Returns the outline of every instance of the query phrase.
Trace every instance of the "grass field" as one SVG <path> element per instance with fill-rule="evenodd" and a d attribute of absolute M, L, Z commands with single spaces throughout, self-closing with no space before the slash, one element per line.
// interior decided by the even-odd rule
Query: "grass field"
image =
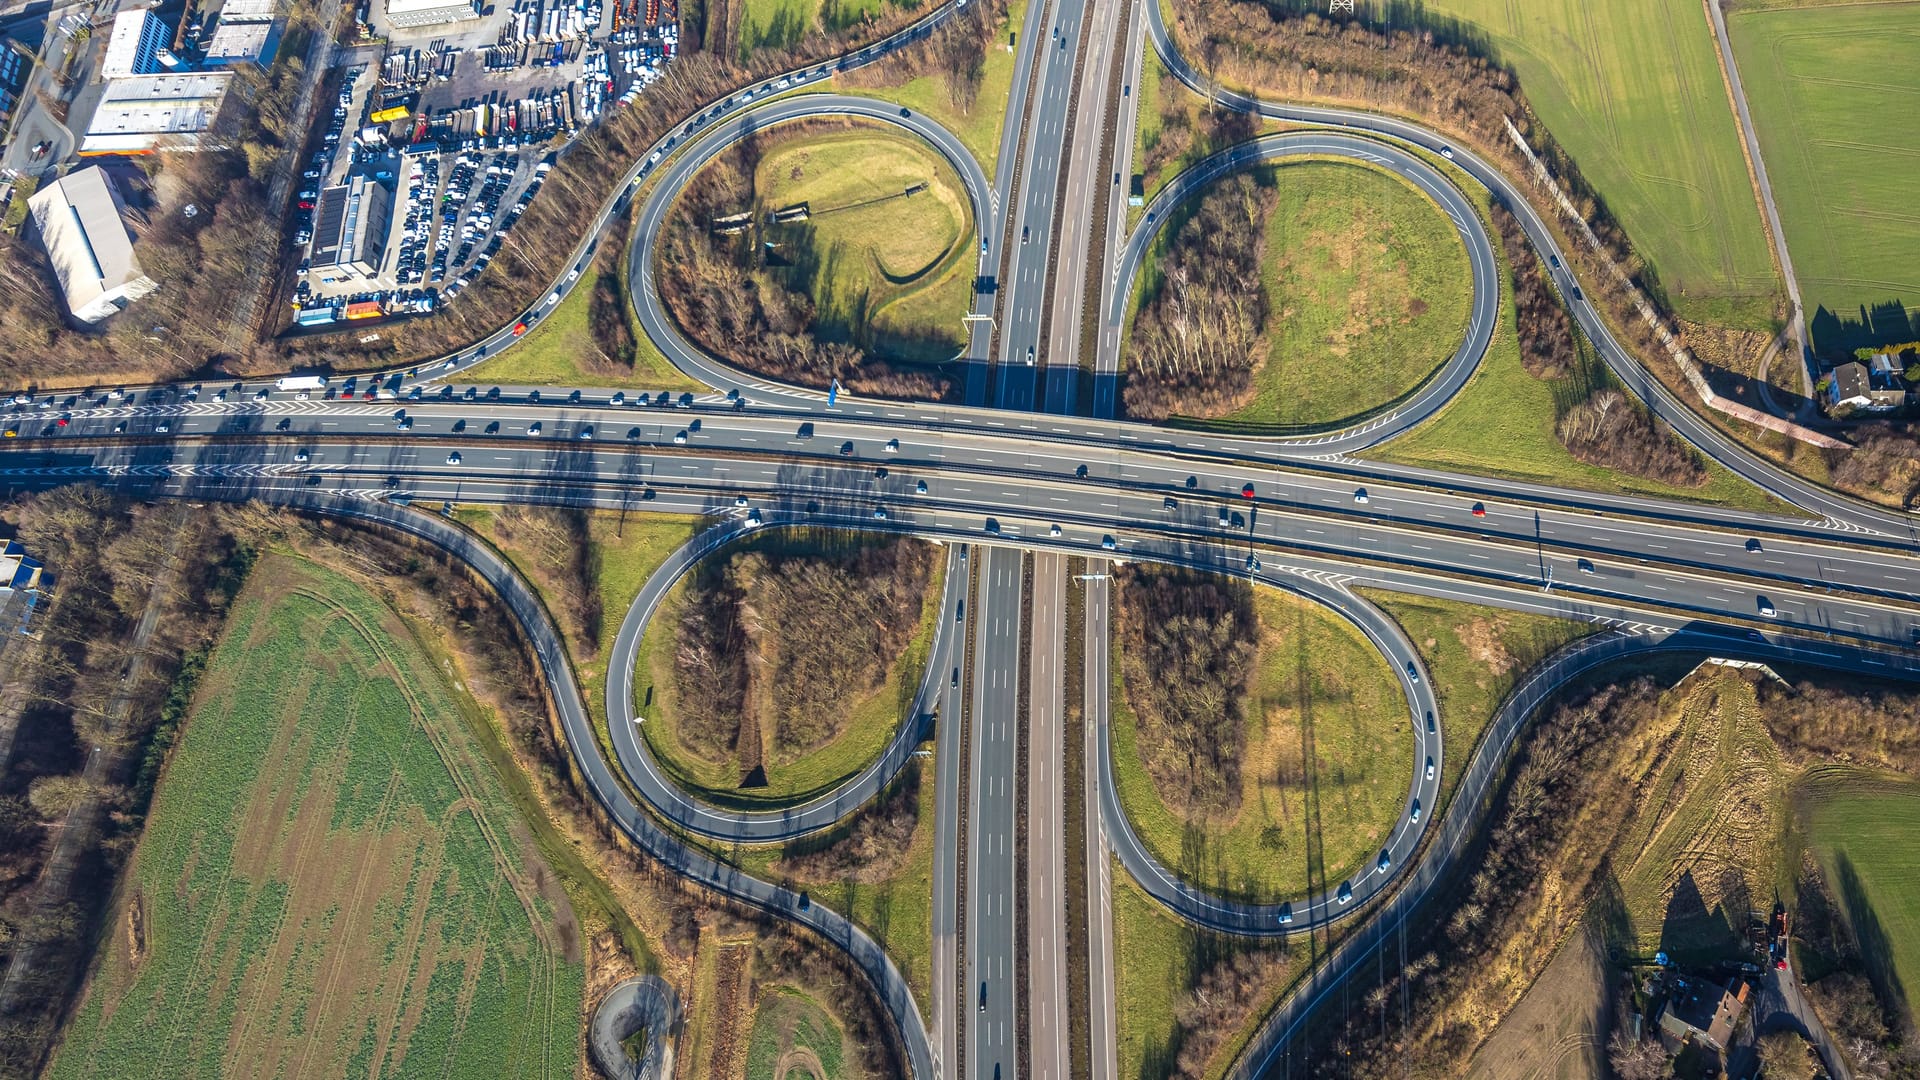
<path fill-rule="evenodd" d="M 1734 674 L 1706 669 L 1678 687 L 1676 743 L 1637 789 L 1644 793 L 1634 817 L 1619 837 L 1615 870 L 1634 938 L 1622 943 L 1645 962 L 1663 949 L 1682 966 L 1705 967 L 1715 960 L 1740 958 L 1747 911 L 1771 907 L 1786 809 L 1784 773 L 1780 757 L 1758 713 L 1752 685 Z"/>
<path fill-rule="evenodd" d="M 756 170 L 756 197 L 765 212 L 806 203 L 812 214 L 804 225 L 771 227 L 765 234 L 776 250 L 802 264 L 792 270 L 772 270 L 811 295 L 816 307 L 816 326 L 827 336 L 866 341 L 868 348 L 885 356 L 932 364 L 949 358 L 962 342 L 961 321 L 971 302 L 971 257 L 977 243 L 964 189 L 952 167 L 930 145 L 869 123 L 842 129 L 797 129 L 769 141 Z M 812 259 L 793 254 L 811 243 Z"/>
<path fill-rule="evenodd" d="M 1268 357 L 1254 375 L 1255 396 L 1245 407 L 1219 419 L 1237 426 L 1328 424 L 1368 412 L 1410 393 L 1447 359 L 1466 327 L 1472 289 L 1465 247 L 1448 218 L 1427 197 L 1389 173 L 1361 165 L 1330 161 L 1289 164 L 1267 170 L 1279 201 L 1267 224 L 1262 280 L 1268 302 Z"/>
<path fill-rule="evenodd" d="M 1606 991 L 1609 978 L 1606 958 L 1594 936 L 1577 932 L 1560 948 L 1529 989 L 1477 1051 L 1466 1074 L 1472 1080 L 1604 1080 L 1612 1075 L 1605 1063 L 1605 1043 L 1611 1027 Z"/>
<path fill-rule="evenodd" d="M 884 683 L 874 692 L 848 698 L 848 716 L 837 739 L 792 759 L 782 759 L 769 750 L 765 764 L 765 787 L 741 788 L 742 770 L 731 755 L 725 760 L 710 760 L 695 753 L 677 734 L 675 708 L 682 695 L 699 691 L 679 686 L 674 669 L 673 647 L 686 594 L 686 578 L 673 588 L 656 613 L 636 653 L 634 686 L 636 715 L 644 718 L 642 733 L 663 770 L 687 791 L 715 804 L 763 810 L 798 802 L 836 787 L 875 759 L 897 729 L 903 708 L 911 704 L 931 645 L 944 581 L 944 564 L 941 560 L 930 577 L 917 631 L 905 651 L 895 660 Z M 776 550 L 779 545 L 807 542 L 777 535 L 759 543 L 760 550 Z M 738 544 L 724 551 L 742 550 Z"/>
<path fill-rule="evenodd" d="M 628 301 L 626 312 L 637 346 L 632 372 L 611 375 L 589 368 L 582 360 L 602 354 L 589 324 L 590 301 L 601 277 L 598 268 L 590 268 L 565 299 L 534 329 L 493 358 L 474 366 L 463 378 L 480 384 L 593 386 L 702 391 L 708 388 L 675 369 L 639 328 Z"/>
<path fill-rule="evenodd" d="M 1819 346 L 1849 351 L 1862 344 L 1912 340 L 1920 309 L 1920 263 L 1911 254 L 1920 247 L 1920 214 L 1914 207 L 1914 161 L 1920 153 L 1920 64 L 1920 4 L 1869 3 L 1749 12 L 1745 3 L 1728 16 L 1728 24 L 1812 331 Z M 1837 318 L 1819 318 L 1820 308 Z"/>
<path fill-rule="evenodd" d="M 296 558 L 269 556 L 234 609 L 156 797 L 129 872 L 118 929 L 103 938 L 103 955 L 49 1076 L 302 1075 L 572 1076 L 576 1071 L 584 976 L 573 914 L 479 745 L 460 699 L 396 617 L 353 582 Z"/>
<path fill-rule="evenodd" d="M 1444 752 L 1438 813 L 1443 810 L 1482 733 L 1508 691 L 1535 665 L 1563 645 L 1594 632 L 1597 626 L 1477 605 L 1368 590 L 1356 590 L 1392 617 L 1418 650 L 1440 705 Z"/>
<path fill-rule="evenodd" d="M 1176 1012 L 1190 995 L 1212 959 L 1237 942 L 1204 934 L 1175 918 L 1143 892 L 1117 863 L 1113 867 L 1112 907 L 1115 961 L 1115 999 L 1118 1075 L 1125 1077 L 1160 1077 L 1174 1074 Z M 1205 1076 L 1221 1077 L 1289 982 L 1281 977 L 1239 1019 L 1237 1028 L 1208 1061 Z M 1267 946 L 1290 949 L 1294 972 L 1300 971 L 1307 957 L 1303 941 L 1292 946 Z"/>
<path fill-rule="evenodd" d="M 1405 707 L 1395 677 L 1385 661 L 1358 630 L 1323 607 L 1265 587 L 1254 592 L 1261 640 L 1246 702 L 1246 741 L 1240 807 L 1230 820 L 1195 820 L 1163 803 L 1137 749 L 1137 720 L 1127 704 L 1117 661 L 1113 666 L 1116 689 L 1112 697 L 1115 788 L 1132 824 L 1150 852 L 1185 879 L 1233 897 L 1269 901 L 1299 897 L 1326 881 L 1338 881 L 1375 852 L 1402 812 L 1412 751 Z M 1307 775 L 1317 789 L 1321 865 L 1310 866 Z M 1312 769 L 1305 767 L 1306 739 L 1312 738 Z"/>
<path fill-rule="evenodd" d="M 845 87 L 836 79 L 836 88 L 846 93 L 871 96 L 898 103 L 932 119 L 959 138 L 991 178 L 994 174 L 1012 83 L 1015 53 L 1009 46 L 1009 34 L 1017 34 L 1026 15 L 1028 0 L 1015 0 L 1010 4 L 1007 24 L 989 46 L 982 68 L 981 82 L 973 105 L 964 111 L 954 104 L 944 78 L 938 75 L 918 76 L 895 88 Z"/>
<path fill-rule="evenodd" d="M 1139 100 L 1132 168 L 1143 177 L 1143 206 L 1127 208 L 1129 229 L 1137 227 L 1146 213 L 1145 206 L 1181 171 L 1223 147 L 1207 137 L 1207 128 L 1203 121 L 1205 101 L 1173 77 L 1155 51 L 1148 47 L 1143 58 L 1139 85 L 1133 89 Z M 1148 153 L 1159 142 L 1169 114 L 1184 116 L 1186 125 L 1194 134 L 1190 146 L 1147 176 L 1145 166 Z M 1276 121 L 1261 120 L 1255 130 L 1261 134 L 1282 131 L 1285 126 Z"/>
<path fill-rule="evenodd" d="M 778 985 L 762 989 L 756 1008 L 747 1057 L 745 1080 L 859 1080 L 864 1075 L 849 1052 L 846 1034 L 832 1016 L 812 997 L 792 987 Z"/>
<path fill-rule="evenodd" d="M 911 841 L 911 851 L 890 878 L 865 885 L 849 880 L 822 881 L 784 877 L 775 866 L 788 850 L 788 846 L 769 845 L 718 852 L 721 857 L 763 880 L 780 881 L 808 892 L 813 902 L 828 908 L 857 923 L 885 949 L 904 976 L 923 1014 L 931 1010 L 932 904 L 933 837 L 936 808 L 934 777 L 923 771 L 919 792 L 919 817 Z M 797 848 L 806 841 L 788 845 Z"/>
<path fill-rule="evenodd" d="M 1488 350 L 1470 381 L 1435 415 L 1414 430 L 1361 454 L 1378 460 L 1448 471 L 1460 471 L 1602 492 L 1652 495 L 1775 513 L 1793 513 L 1790 508 L 1711 461 L 1705 463 L 1710 479 L 1698 488 L 1678 488 L 1577 461 L 1555 435 L 1560 398 L 1581 396 L 1574 377 L 1558 380 L 1537 379 L 1522 366 L 1515 328 L 1517 318 L 1502 256 L 1503 297 L 1499 325 Z"/>
<path fill-rule="evenodd" d="M 1797 796 L 1809 851 L 1814 855 L 1859 944 L 1860 950 L 1877 985 L 1897 988 L 1909 1023 L 1914 1021 L 1913 997 L 1920 986 L 1920 850 L 1912 841 L 1920 832 L 1920 784 L 1853 769 L 1821 769 L 1808 776 Z"/>
<path fill-rule="evenodd" d="M 1458 18 L 1484 34 L 1494 53 L 1516 72 L 1529 102 L 1627 231 L 1635 246 L 1653 265 L 1671 301 L 1683 317 L 1699 322 L 1766 329 L 1779 285 L 1740 144 L 1738 127 L 1720 71 L 1707 14 L 1698 0 L 1548 0 L 1520 5 L 1503 0 L 1430 0 L 1423 7 L 1428 22 Z"/>
<path fill-rule="evenodd" d="M 739 19 L 739 54 L 743 61 L 753 49 L 793 47 L 814 30 L 844 30 L 867 17 L 878 15 L 887 8 L 912 8 L 919 0 L 735 0 L 743 9 Z"/>

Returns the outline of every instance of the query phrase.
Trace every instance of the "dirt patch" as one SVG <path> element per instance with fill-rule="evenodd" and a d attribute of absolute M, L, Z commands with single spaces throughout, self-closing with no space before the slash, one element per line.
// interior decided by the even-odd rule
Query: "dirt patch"
<path fill-rule="evenodd" d="M 137 969 L 143 962 L 147 955 L 145 900 L 136 888 L 127 909 L 126 928 L 129 963 L 130 967 Z"/>
<path fill-rule="evenodd" d="M 793 1047 L 784 1052 L 777 1061 L 773 1080 L 829 1080 L 818 1055 L 809 1047 Z"/>
<path fill-rule="evenodd" d="M 1506 647 L 1502 637 L 1505 627 L 1498 619 L 1476 618 L 1455 629 L 1455 633 L 1472 658 L 1496 676 L 1505 676 L 1516 668 L 1518 661 Z"/>
<path fill-rule="evenodd" d="M 749 980 L 752 945 L 734 944 L 723 947 L 717 960 L 715 980 L 715 1007 L 712 1016 L 711 1054 L 707 1074 L 712 1080 L 728 1080 L 739 1075 L 744 1066 L 745 1035 L 751 1028 L 751 998 Z"/>
<path fill-rule="evenodd" d="M 1607 1080 L 1604 1049 L 1609 1013 L 1604 956 L 1596 936 L 1579 932 L 1556 953 L 1549 965 L 1476 1054 L 1466 1074 L 1474 1080 Z"/>

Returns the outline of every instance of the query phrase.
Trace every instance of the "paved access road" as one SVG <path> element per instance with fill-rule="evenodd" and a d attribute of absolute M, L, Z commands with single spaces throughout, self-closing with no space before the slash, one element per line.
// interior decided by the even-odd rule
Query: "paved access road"
<path fill-rule="evenodd" d="M 681 1019 L 677 998 L 670 984 L 656 976 L 639 976 L 623 981 L 608 991 L 594 1011 L 589 1034 L 589 1046 L 602 1071 L 614 1080 L 665 1080 L 673 1075 L 673 1034 Z M 638 1060 L 630 1059 L 622 1045 L 625 1039 L 644 1029 L 645 1048 Z"/>

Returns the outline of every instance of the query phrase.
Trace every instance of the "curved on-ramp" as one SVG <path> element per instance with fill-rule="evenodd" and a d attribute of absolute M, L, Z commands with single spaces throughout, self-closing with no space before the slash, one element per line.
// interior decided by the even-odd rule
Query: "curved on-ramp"
<path fill-rule="evenodd" d="M 761 811 L 733 810 L 708 804 L 686 793 L 661 767 L 643 736 L 633 706 L 634 667 L 640 642 L 667 594 L 699 561 L 732 542 L 758 531 L 735 519 L 702 532 L 673 553 L 647 581 L 629 607 L 617 635 L 608 667 L 606 701 L 610 736 L 618 762 L 635 789 L 659 817 L 690 833 L 725 842 L 771 844 L 830 827 L 854 812 L 893 781 L 931 729 L 933 713 L 954 648 L 955 616 L 964 591 L 964 573 L 956 551 L 949 554 L 934 636 L 914 700 L 879 757 L 832 790 L 788 808 Z"/>
<path fill-rule="evenodd" d="M 1472 204 L 1451 181 L 1416 155 L 1380 140 L 1323 131 L 1264 136 L 1217 151 L 1179 173 L 1149 206 L 1144 221 L 1149 226 L 1165 225 L 1168 211 L 1221 176 L 1259 164 L 1296 156 L 1341 157 L 1389 170 L 1432 200 L 1454 225 L 1468 254 L 1473 297 L 1461 342 L 1448 359 L 1405 399 L 1350 425 L 1330 425 L 1303 435 L 1235 434 L 1236 440 L 1255 443 L 1274 453 L 1330 454 L 1362 449 L 1402 433 L 1432 415 L 1466 384 L 1484 355 L 1498 321 L 1498 263 L 1489 238 Z M 675 367 L 701 382 L 738 395 L 785 397 L 818 403 L 823 393 L 746 372 L 687 340 L 658 296 L 653 274 L 656 242 L 675 197 L 700 169 L 733 144 L 772 125 L 813 117 L 854 117 L 896 124 L 932 144 L 959 173 L 971 199 L 977 232 L 981 236 L 980 275 L 998 264 L 999 208 L 984 173 L 957 137 L 913 111 L 864 98 L 835 94 L 809 94 L 772 101 L 712 127 L 667 164 L 642 206 L 629 255 L 629 290 L 644 331 Z M 1135 230 L 1122 253 L 1114 281 L 1133 282 L 1158 232 L 1157 226 Z M 966 353 L 969 363 L 985 363 L 990 330 L 978 321 Z M 1114 288 L 1103 316 L 1111 328 L 1124 318 L 1130 288 Z M 976 291 L 972 313 L 978 316 L 994 312 L 995 292 Z M 1096 416 L 1101 396 L 1113 396 L 1115 379 L 1096 380 Z M 963 411 L 952 406 L 924 405 L 920 408 L 956 416 Z"/>
<path fill-rule="evenodd" d="M 732 899 L 810 928 L 845 952 L 873 986 L 900 1037 L 912 1076 L 935 1076 L 928 1036 L 907 982 L 884 949 L 859 927 L 824 905 L 807 903 L 800 895 L 711 858 L 666 831 L 633 801 L 600 751 L 592 723 L 559 637 L 535 591 L 502 556 L 446 519 L 379 502 L 329 495 L 287 492 L 280 502 L 302 510 L 384 525 L 432 543 L 464 561 L 493 588 L 530 641 L 560 717 L 566 746 L 591 794 L 621 831 L 650 857 L 686 879 Z"/>
<path fill-rule="evenodd" d="M 1859 661 L 1849 662 L 1847 656 L 1865 655 L 1849 648 L 1808 650 L 1789 637 L 1773 644 L 1737 639 L 1707 628 L 1634 635 L 1611 629 L 1567 645 L 1539 665 L 1503 701 L 1471 757 L 1434 838 L 1417 865 L 1387 895 L 1374 917 L 1336 945 L 1270 1013 L 1229 1074 L 1239 1080 L 1262 1076 L 1282 1064 L 1291 1041 L 1314 1011 L 1358 966 L 1404 927 L 1413 912 L 1457 869 L 1489 811 L 1504 762 L 1530 717 L 1570 682 L 1602 666 L 1631 657 L 1678 653 L 1729 659 L 1795 663 L 1847 671 L 1860 671 Z M 1902 668 L 1884 668 L 1876 674 L 1920 682 L 1920 658 L 1910 658 Z"/>
<path fill-rule="evenodd" d="M 1384 867 L 1370 851 L 1351 878 L 1332 888 L 1289 903 L 1251 903 L 1222 898 L 1171 871 L 1145 849 L 1121 805 L 1114 780 L 1110 709 L 1097 736 L 1101 817 L 1114 853 L 1137 883 L 1156 900 L 1192 924 L 1223 933 L 1254 937 L 1277 937 L 1313 929 L 1357 914 L 1396 880 L 1400 868 L 1413 857 L 1433 816 L 1426 813 L 1417 823 L 1408 819 L 1412 802 L 1430 810 L 1438 804 L 1439 779 L 1443 774 L 1442 733 L 1436 723 L 1430 732 L 1425 719 L 1437 716 L 1438 705 L 1430 680 L 1415 674 L 1423 670 L 1415 648 L 1392 618 L 1342 587 L 1311 578 L 1261 569 L 1249 575 L 1257 585 L 1282 589 L 1323 605 L 1358 628 L 1391 665 L 1408 702 L 1408 725 L 1414 736 L 1408 790 L 1399 815 L 1380 850 L 1388 858 Z M 1424 765 L 1430 760 L 1436 768 L 1429 779 Z M 1229 573 L 1226 566 L 1199 567 Z"/>
<path fill-rule="evenodd" d="M 1309 446 L 1314 454 L 1353 452 L 1397 436 L 1435 414 L 1466 384 L 1484 356 L 1497 325 L 1501 293 L 1496 255 L 1476 209 L 1453 183 L 1415 154 L 1381 140 L 1327 131 L 1307 131 L 1261 136 L 1223 148 L 1182 170 L 1147 204 L 1141 226 L 1129 234 L 1116 268 L 1103 315 L 1106 326 L 1102 341 L 1116 341 L 1146 258 L 1175 209 L 1221 177 L 1262 164 L 1294 157 L 1344 158 L 1387 170 L 1432 200 L 1452 223 L 1468 254 L 1472 294 L 1468 322 L 1460 343 L 1450 357 L 1405 398 L 1356 420 L 1320 426 L 1308 433 L 1291 435 L 1234 432 L 1234 438 L 1280 448 Z M 1100 356 L 1101 376 L 1095 382 L 1095 415 L 1114 415 L 1117 356 Z"/>
<path fill-rule="evenodd" d="M 654 247 L 676 196 L 705 165 L 739 141 L 777 124 L 815 118 L 852 118 L 896 126 L 930 144 L 958 173 L 970 204 L 976 233 L 982 240 L 978 267 L 997 265 L 998 214 L 990 183 L 977 161 L 956 136 L 937 123 L 909 109 L 870 98 L 833 93 L 810 93 L 774 100 L 743 111 L 711 127 L 664 165 L 637 216 L 629 257 L 628 287 L 644 332 L 674 366 L 691 377 L 719 389 L 744 394 L 794 398 L 810 404 L 824 400 L 827 392 L 787 384 L 747 373 L 705 352 L 683 335 L 661 301 L 654 278 Z M 983 361 L 990 332 L 986 322 L 974 322 L 966 356 Z M 992 293 L 974 293 L 973 312 L 992 313 Z"/>

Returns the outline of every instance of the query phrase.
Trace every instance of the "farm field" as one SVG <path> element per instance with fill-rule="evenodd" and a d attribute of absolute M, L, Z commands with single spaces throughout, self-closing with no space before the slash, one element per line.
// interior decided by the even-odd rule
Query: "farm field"
<path fill-rule="evenodd" d="M 1766 329 L 1779 285 L 1705 10 L 1694 0 L 1554 0 L 1521 5 L 1499 0 L 1428 0 L 1424 17 L 1433 22 L 1457 18 L 1483 34 L 1495 54 L 1516 72 L 1529 102 L 1626 230 L 1637 250 L 1652 264 L 1677 313 L 1695 322 Z"/>
<path fill-rule="evenodd" d="M 1268 305 L 1266 358 L 1253 375 L 1254 397 L 1241 409 L 1197 425 L 1253 429 L 1331 424 L 1375 410 L 1413 391 L 1448 358 L 1465 331 L 1471 300 L 1470 276 L 1465 247 L 1448 219 L 1419 191 L 1385 171 L 1332 160 L 1284 164 L 1258 173 L 1277 191 L 1278 202 L 1266 223 L 1266 247 L 1261 272 Z"/>
<path fill-rule="evenodd" d="M 974 225 L 960 178 L 937 151 L 917 139 L 867 122 L 832 128 L 812 126 L 775 133 L 762 153 L 754 177 L 759 214 L 805 205 L 810 215 L 804 223 L 768 226 L 763 235 L 782 264 L 765 271 L 813 298 L 818 329 L 825 337 L 855 340 L 884 357 L 926 363 L 948 360 L 962 343 L 961 318 L 971 303 Z"/>
<path fill-rule="evenodd" d="M 1270 902 L 1303 896 L 1323 881 L 1337 882 L 1372 855 L 1403 812 L 1412 751 L 1404 701 L 1392 670 L 1357 628 L 1321 606 L 1275 589 L 1261 588 L 1253 593 L 1260 640 L 1245 705 L 1246 729 L 1239 804 L 1229 820 L 1195 819 L 1165 803 L 1140 753 L 1138 720 L 1127 702 L 1119 660 L 1112 665 L 1116 687 L 1112 699 L 1114 783 L 1121 802 L 1144 845 L 1164 864 L 1222 895 Z M 1308 786 L 1317 788 L 1322 865 L 1309 865 Z M 1312 742 L 1312 767 L 1304 759 L 1306 740 Z"/>
<path fill-rule="evenodd" d="M 762 48 L 787 48 L 795 45 L 814 30 L 834 31 L 849 27 L 890 7 L 907 8 L 918 6 L 916 0 L 768 0 L 732 0 L 742 9 L 737 19 L 740 56 L 744 58 L 751 50 Z"/>
<path fill-rule="evenodd" d="M 1518 1003 L 1503 1019 L 1472 1059 L 1467 1075 L 1472 1080 L 1605 1080 L 1612 1075 L 1605 1062 L 1605 1041 L 1611 1025 L 1606 992 L 1608 973 L 1602 943 L 1583 930 L 1570 936 Z"/>
<path fill-rule="evenodd" d="M 764 786 L 742 787 L 742 769 L 736 754 L 717 759 L 700 755 L 681 734 L 678 704 L 701 688 L 681 686 L 673 662 L 691 574 L 673 586 L 655 614 L 636 652 L 634 686 L 636 715 L 645 718 L 641 730 L 652 753 L 668 776 L 688 791 L 716 804 L 762 809 L 799 802 L 844 782 L 876 758 L 896 731 L 903 710 L 912 703 L 932 642 L 944 581 L 944 560 L 935 560 L 913 639 L 889 667 L 885 681 L 870 693 L 850 694 L 843 702 L 847 715 L 835 739 L 790 759 L 770 752 L 764 761 Z M 721 549 L 719 555 L 744 550 L 801 552 L 821 542 L 816 538 L 779 536 L 762 541 L 748 541 Z M 778 686 L 761 689 L 770 701 L 778 699 Z"/>
<path fill-rule="evenodd" d="M 1727 21 L 1815 341 L 1823 352 L 1850 354 L 1859 345 L 1909 341 L 1920 335 L 1920 267 L 1911 255 L 1920 245 L 1920 213 L 1915 210 L 1913 163 L 1920 150 L 1920 46 L 1920 4 L 1880 3 L 1754 10 L 1744 2 L 1728 13 Z"/>
<path fill-rule="evenodd" d="M 1705 968 L 1715 961 L 1742 957 L 1747 911 L 1771 906 L 1786 811 L 1784 767 L 1760 716 L 1752 683 L 1723 670 L 1707 669 L 1690 676 L 1675 689 L 1661 709 L 1673 713 L 1674 743 L 1648 772 L 1640 788 L 1645 794 L 1617 837 L 1615 867 L 1630 937 L 1613 945 L 1647 961 L 1663 950 L 1683 967 Z"/>
<path fill-rule="evenodd" d="M 118 922 L 48 1074 L 53 1077 L 180 1075 L 393 1075 L 571 1077 L 577 1069 L 584 975 L 574 914 L 478 742 L 468 708 L 394 614 L 352 581 L 292 556 L 268 555 L 235 605 L 163 778 L 129 870 Z"/>
<path fill-rule="evenodd" d="M 797 989 L 781 985 L 762 988 L 756 1008 L 747 1054 L 746 1080 L 800 1080 L 809 1076 L 816 1080 L 862 1080 L 865 1076 L 847 1045 L 847 1035 L 833 1017 L 810 996 Z"/>
<path fill-rule="evenodd" d="M 678 371 L 640 330 L 628 300 L 624 309 L 636 343 L 635 362 L 629 373 L 607 359 L 595 364 L 591 359 L 605 355 L 589 324 L 590 302 L 603 274 L 596 268 L 590 268 L 563 301 L 538 325 L 498 355 L 475 366 L 462 377 L 482 385 L 489 383 L 572 386 L 587 385 L 654 390 L 703 391 L 708 388 Z"/>
<path fill-rule="evenodd" d="M 1799 806 L 1805 828 L 1807 849 L 1814 855 L 1858 943 L 1876 983 L 1905 987 L 1907 1023 L 1914 1022 L 1913 987 L 1920 986 L 1920 903 L 1920 852 L 1911 841 L 1920 831 L 1920 785 L 1855 769 L 1823 769 L 1808 777 L 1799 795 Z"/>

